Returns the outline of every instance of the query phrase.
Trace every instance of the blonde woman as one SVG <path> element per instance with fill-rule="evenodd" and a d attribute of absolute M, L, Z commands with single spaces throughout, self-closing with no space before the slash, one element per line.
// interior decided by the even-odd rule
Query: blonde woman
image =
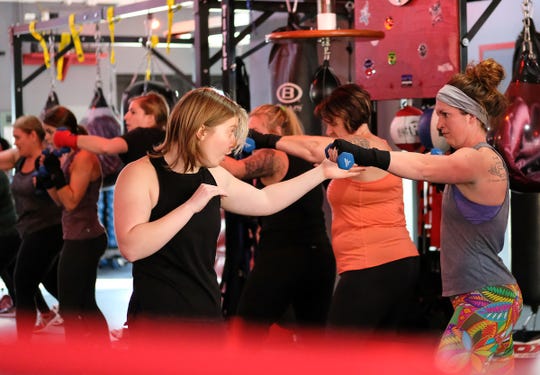
<path fill-rule="evenodd" d="M 220 208 L 237 214 L 255 216 L 269 215 L 284 209 L 326 179 L 346 177 L 357 174 L 357 168 L 345 172 L 327 160 L 317 167 L 295 178 L 259 189 L 236 178 L 220 165 L 228 154 L 242 147 L 247 133 L 247 114 L 238 104 L 211 88 L 199 88 L 186 93 L 175 106 L 169 119 L 165 141 L 155 155 L 142 158 L 124 168 L 118 179 L 115 192 L 115 225 L 120 251 L 133 265 L 133 287 L 138 305 L 129 324 L 130 333 L 143 336 L 144 328 L 152 327 L 154 332 L 161 327 L 159 323 L 174 321 L 207 322 L 223 322 L 220 303 L 221 295 L 214 267 L 215 255 L 221 219 Z M 159 333 L 167 334 L 168 326 Z"/>
<path fill-rule="evenodd" d="M 271 325 L 280 321 L 291 306 L 294 313 L 296 325 L 304 331 L 308 328 L 323 328 L 326 323 L 336 275 L 336 267 L 333 253 L 327 233 L 323 208 L 324 194 L 323 184 L 319 184 L 293 204 L 275 214 L 258 218 L 260 226 L 260 235 L 255 266 L 249 275 L 238 306 L 238 316 L 253 329 L 267 330 Z M 253 155 L 239 160 L 227 157 L 221 165 L 232 173 L 237 178 L 250 180 L 255 179 L 255 186 L 260 188 L 291 179 L 314 168 L 313 163 L 274 149 L 254 150 Z M 265 104 L 254 109 L 249 116 L 249 128 L 264 134 L 275 134 L 280 136 L 297 135 L 303 134 L 302 126 L 295 112 L 290 108 L 277 105 Z"/>

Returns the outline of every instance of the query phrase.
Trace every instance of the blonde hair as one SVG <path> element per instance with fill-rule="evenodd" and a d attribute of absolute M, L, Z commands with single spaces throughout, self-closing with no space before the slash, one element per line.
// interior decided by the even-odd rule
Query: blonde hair
<path fill-rule="evenodd" d="M 241 106 L 215 89 L 208 87 L 202 87 L 187 92 L 174 107 L 169 117 L 166 129 L 166 134 L 164 142 L 152 156 L 162 156 L 170 152 L 175 152 L 175 161 L 170 168 L 176 166 L 179 160 L 184 160 L 184 172 L 193 169 L 201 155 L 197 140 L 197 133 L 201 126 L 213 128 L 232 118 L 238 118 L 238 125 L 235 131 L 235 136 L 237 143 L 234 152 L 242 149 L 248 132 L 247 119 L 247 113 Z"/>
<path fill-rule="evenodd" d="M 257 107 L 249 113 L 249 117 L 257 117 L 262 118 L 269 133 L 279 134 L 276 129 L 281 126 L 282 130 L 281 135 L 299 135 L 304 134 L 303 127 L 295 111 L 290 107 L 280 105 L 264 104 Z"/>
<path fill-rule="evenodd" d="M 35 132 L 41 142 L 45 139 L 45 132 L 41 121 L 38 117 L 31 115 L 23 115 L 16 119 L 13 125 L 13 128 L 21 129 L 24 133 L 29 134 Z"/>

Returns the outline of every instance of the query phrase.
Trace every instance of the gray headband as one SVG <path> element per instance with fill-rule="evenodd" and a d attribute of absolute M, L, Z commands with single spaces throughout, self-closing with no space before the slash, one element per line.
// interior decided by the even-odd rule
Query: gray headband
<path fill-rule="evenodd" d="M 488 126 L 488 115 L 485 109 L 476 101 L 471 98 L 457 87 L 450 85 L 444 85 L 437 94 L 436 99 L 449 105 L 460 109 L 469 114 L 473 115 L 486 126 Z"/>

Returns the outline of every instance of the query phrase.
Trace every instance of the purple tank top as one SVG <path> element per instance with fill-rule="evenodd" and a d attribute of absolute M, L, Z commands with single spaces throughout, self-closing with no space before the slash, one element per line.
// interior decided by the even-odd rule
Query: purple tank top
<path fill-rule="evenodd" d="M 77 240 L 94 238 L 104 233 L 104 229 L 99 220 L 97 210 L 97 203 L 102 179 L 100 178 L 95 181 L 91 181 L 83 197 L 75 209 L 69 211 L 63 210 L 62 215 L 63 237 L 68 240 Z M 69 168 L 75 156 L 78 152 L 69 155 L 68 158 L 62 167 L 68 183 L 70 178 Z"/>

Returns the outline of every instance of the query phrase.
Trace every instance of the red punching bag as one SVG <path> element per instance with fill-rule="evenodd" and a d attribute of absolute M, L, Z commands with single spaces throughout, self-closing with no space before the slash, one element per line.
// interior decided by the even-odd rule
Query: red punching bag
<path fill-rule="evenodd" d="M 540 35 L 537 33 L 532 19 L 525 17 L 523 30 L 516 43 L 512 80 L 506 92 L 510 105 L 499 127 L 494 133 L 493 139 L 494 145 L 506 161 L 510 175 L 511 201 L 511 222 L 512 272 L 516 278 L 521 289 L 524 303 L 531 306 L 535 312 L 540 304 L 540 157 L 540 68 L 537 58 L 540 52 Z"/>
<path fill-rule="evenodd" d="M 536 31 L 533 20 L 529 18 L 529 30 L 525 27 L 520 37 L 516 43 L 516 48 L 514 54 L 514 66 L 512 80 L 506 92 L 510 105 L 499 128 L 495 132 L 493 139 L 494 145 L 504 158 L 509 170 L 512 190 L 523 192 L 540 192 L 540 68 L 537 58 L 540 51 L 540 36 Z"/>

